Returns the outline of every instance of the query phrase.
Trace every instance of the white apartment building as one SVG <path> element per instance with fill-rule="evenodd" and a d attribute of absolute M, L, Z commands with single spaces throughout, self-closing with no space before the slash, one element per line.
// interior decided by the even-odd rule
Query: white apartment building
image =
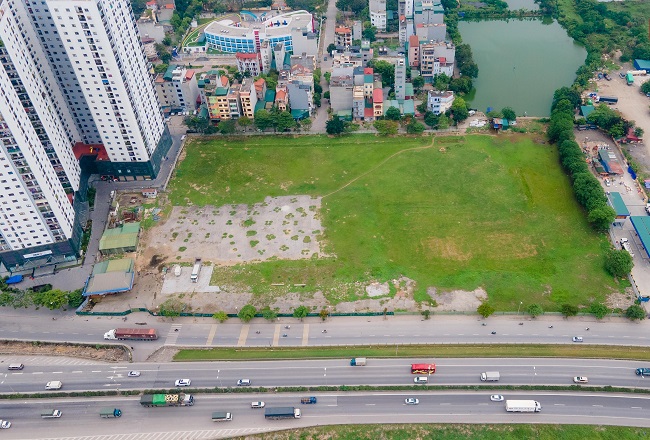
<path fill-rule="evenodd" d="M 454 95 L 452 91 L 429 91 L 427 99 L 427 110 L 437 115 L 445 112 L 451 109 L 454 99 Z"/>
<path fill-rule="evenodd" d="M 170 108 L 171 111 L 192 111 L 196 108 L 197 100 L 200 95 L 195 71 L 181 66 L 171 65 L 165 73 L 158 74 L 154 82 L 160 104 L 164 107 Z"/>
<path fill-rule="evenodd" d="M 380 31 L 385 31 L 387 23 L 386 0 L 369 0 L 369 9 L 371 24 Z"/>
<path fill-rule="evenodd" d="M 404 100 L 406 97 L 406 63 L 404 59 L 400 57 L 397 61 L 395 65 L 395 84 L 394 82 L 395 98 L 398 100 Z"/>

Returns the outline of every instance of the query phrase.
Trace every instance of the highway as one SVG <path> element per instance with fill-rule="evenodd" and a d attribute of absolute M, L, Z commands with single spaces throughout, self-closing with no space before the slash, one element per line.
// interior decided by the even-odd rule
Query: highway
<path fill-rule="evenodd" d="M 153 438 L 157 440 L 221 438 L 287 428 L 329 424 L 356 423 L 399 423 L 450 422 L 465 423 L 469 421 L 484 423 L 558 423 L 643 426 L 650 426 L 647 413 L 650 408 L 650 398 L 642 396 L 590 393 L 531 393 L 513 392 L 504 394 L 506 398 L 538 400 L 542 406 L 542 412 L 531 414 L 505 412 L 505 402 L 490 402 L 488 391 L 477 392 L 361 393 L 316 393 L 319 402 L 314 405 L 299 405 L 300 394 L 230 395 L 197 395 L 194 407 L 147 408 L 139 406 L 139 399 L 132 397 L 114 398 L 68 399 L 61 401 L 34 400 L 10 402 L 0 402 L 0 417 L 12 421 L 12 428 L 3 432 L 2 437 L 6 439 L 42 439 L 53 438 L 106 439 L 109 434 L 111 440 L 142 438 Z M 302 419 L 278 420 L 264 420 L 264 409 L 251 409 L 249 403 L 254 400 L 264 400 L 268 406 L 300 406 L 303 412 Z M 120 419 L 100 419 L 99 410 L 104 407 L 118 407 L 124 412 Z M 210 417 L 212 411 L 227 411 L 233 413 L 233 421 L 214 423 Z M 51 408 L 58 409 L 64 413 L 60 419 L 40 419 L 40 411 Z M 420 405 L 404 405 L 404 399 L 408 397 L 418 397 Z"/>
<path fill-rule="evenodd" d="M 572 385 L 573 376 L 588 376 L 590 385 L 603 386 L 650 388 L 650 379 L 635 375 L 634 368 L 649 367 L 650 363 L 634 361 L 569 359 L 531 359 L 523 358 L 503 359 L 368 359 L 368 365 L 360 367 L 350 367 L 348 359 L 279 361 L 186 363 L 99 364 L 91 363 L 83 365 L 49 365 L 46 357 L 42 360 L 17 357 L 0 356 L 0 366 L 15 362 L 22 362 L 26 365 L 23 371 L 2 371 L 0 378 L 0 393 L 29 392 L 45 392 L 44 387 L 48 381 L 58 380 L 63 382 L 62 391 L 149 389 L 165 389 L 174 388 L 175 379 L 191 378 L 191 385 L 196 388 L 235 387 L 238 379 L 243 378 L 251 379 L 253 387 L 345 385 L 414 385 L 410 367 L 411 362 L 429 362 L 437 364 L 437 371 L 429 379 L 430 385 L 485 385 L 497 388 L 504 385 Z M 500 371 L 501 379 L 498 383 L 480 382 L 479 375 L 485 371 Z M 137 370 L 141 372 L 141 377 L 127 377 L 128 370 Z"/>

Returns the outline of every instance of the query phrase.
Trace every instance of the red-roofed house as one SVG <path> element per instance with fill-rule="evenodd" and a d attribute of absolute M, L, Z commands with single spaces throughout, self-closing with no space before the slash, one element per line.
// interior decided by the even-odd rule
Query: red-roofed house
<path fill-rule="evenodd" d="M 287 92 L 286 88 L 277 88 L 276 91 L 275 102 L 275 106 L 281 111 L 286 111 L 288 106 L 288 103 Z"/>
<path fill-rule="evenodd" d="M 267 89 L 266 82 L 263 78 L 260 78 L 254 82 L 255 88 L 256 93 L 258 101 L 260 101 L 264 99 L 266 92 Z"/>
<path fill-rule="evenodd" d="M 373 96 L 372 100 L 373 108 L 373 114 L 375 118 L 383 116 L 383 92 L 381 88 L 375 88 L 373 91 Z"/>
<path fill-rule="evenodd" d="M 238 70 L 241 73 L 249 72 L 251 76 L 255 77 L 260 75 L 261 71 L 261 61 L 259 53 L 244 53 L 238 52 L 236 54 L 236 58 Z"/>
<path fill-rule="evenodd" d="M 335 44 L 338 46 L 352 46 L 352 30 L 347 27 L 335 27 Z"/>

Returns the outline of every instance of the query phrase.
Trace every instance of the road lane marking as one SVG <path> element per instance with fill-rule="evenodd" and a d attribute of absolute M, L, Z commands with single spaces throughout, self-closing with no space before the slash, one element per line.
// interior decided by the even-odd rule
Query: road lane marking
<path fill-rule="evenodd" d="M 208 337 L 206 341 L 205 345 L 208 346 L 212 345 L 214 337 L 216 333 L 217 329 L 217 324 L 212 324 L 210 330 Z"/>
<path fill-rule="evenodd" d="M 61 374 L 64 372 L 60 371 L 56 371 L 58 372 L 52 372 L 52 374 Z"/>
<path fill-rule="evenodd" d="M 642 409 L 642 407 L 631 407 L 631 409 Z"/>
<path fill-rule="evenodd" d="M 366 402 L 365 406 L 374 406 L 377 404 L 367 403 Z"/>
<path fill-rule="evenodd" d="M 440 403 L 441 406 L 447 406 L 451 405 L 451 403 Z"/>
<path fill-rule="evenodd" d="M 565 404 L 554 404 L 554 406 L 565 406 Z"/>
<path fill-rule="evenodd" d="M 99 370 L 92 370 L 93 373 L 100 373 L 103 371 Z"/>
<path fill-rule="evenodd" d="M 250 324 L 244 324 L 241 329 L 240 335 L 238 341 L 237 346 L 241 347 L 246 345 L 246 341 L 250 327 Z"/>
<path fill-rule="evenodd" d="M 43 372 L 34 372 L 31 374 L 43 374 Z"/>
<path fill-rule="evenodd" d="M 302 346 L 306 346 L 308 345 L 309 337 L 309 324 L 305 324 L 303 327 L 302 344 Z"/>
<path fill-rule="evenodd" d="M 72 371 L 72 373 L 83 373 L 83 371 L 79 370 L 75 371 Z"/>
<path fill-rule="evenodd" d="M 592 405 L 592 407 L 601 407 L 602 409 L 603 405 Z"/>

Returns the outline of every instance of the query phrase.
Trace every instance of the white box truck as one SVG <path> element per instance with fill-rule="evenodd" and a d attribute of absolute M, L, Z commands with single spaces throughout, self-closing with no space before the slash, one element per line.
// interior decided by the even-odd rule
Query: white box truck
<path fill-rule="evenodd" d="M 191 275 L 191 282 L 195 282 L 194 283 L 198 282 L 198 278 L 200 273 L 202 264 L 202 260 L 198 257 L 195 261 Z"/>
<path fill-rule="evenodd" d="M 483 381 L 491 381 L 495 382 L 500 380 L 500 373 L 498 372 L 482 372 L 480 376 L 480 380 Z"/>
<path fill-rule="evenodd" d="M 530 400 L 506 400 L 506 412 L 541 412 L 541 406 L 538 401 Z"/>

